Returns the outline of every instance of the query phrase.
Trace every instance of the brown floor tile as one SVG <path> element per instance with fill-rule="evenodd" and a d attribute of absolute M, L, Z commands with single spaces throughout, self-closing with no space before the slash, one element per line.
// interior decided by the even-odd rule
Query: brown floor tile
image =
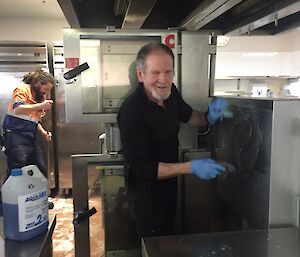
<path fill-rule="evenodd" d="M 74 230 L 72 222 L 73 218 L 73 198 L 60 198 L 58 197 L 51 200 L 54 204 L 54 209 L 50 210 L 49 209 L 49 213 L 55 213 L 57 216 L 57 222 L 55 230 L 52 237 L 53 241 L 53 257 L 74 257 Z M 90 208 L 95 207 L 98 212 L 90 218 L 90 246 L 91 250 L 90 255 L 92 257 L 98 257 L 104 255 L 104 234 L 102 222 L 102 218 L 101 201 L 100 197 L 92 197 L 89 202 Z"/>

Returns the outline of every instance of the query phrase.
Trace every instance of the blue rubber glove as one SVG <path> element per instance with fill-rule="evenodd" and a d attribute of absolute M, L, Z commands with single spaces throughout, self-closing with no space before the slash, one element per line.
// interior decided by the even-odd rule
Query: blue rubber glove
<path fill-rule="evenodd" d="M 202 159 L 198 160 L 192 160 L 191 163 L 191 173 L 195 175 L 201 179 L 208 180 L 214 179 L 216 176 L 224 172 L 225 172 L 226 168 L 218 163 L 211 159 Z"/>
<path fill-rule="evenodd" d="M 208 107 L 208 109 L 207 116 L 206 116 L 209 123 L 211 125 L 215 124 L 215 122 L 224 117 L 224 113 L 227 109 L 228 105 L 227 101 L 223 98 L 217 98 L 211 102 Z"/>

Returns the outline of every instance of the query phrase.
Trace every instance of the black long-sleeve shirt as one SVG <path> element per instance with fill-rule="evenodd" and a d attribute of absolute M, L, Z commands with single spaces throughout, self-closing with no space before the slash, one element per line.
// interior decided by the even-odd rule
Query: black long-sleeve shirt
<path fill-rule="evenodd" d="M 120 108 L 118 116 L 118 124 L 120 129 L 122 148 L 125 157 L 126 169 L 127 173 L 126 178 L 127 185 L 131 188 L 143 184 L 153 185 L 167 182 L 167 180 L 158 180 L 157 175 L 159 162 L 175 163 L 178 162 L 178 145 L 179 147 L 178 136 L 180 122 L 187 122 L 190 118 L 192 113 L 192 109 L 182 98 L 174 84 L 172 86 L 170 97 L 164 101 L 165 107 L 164 108 L 149 100 L 144 90 L 144 86 L 140 83 L 133 93 L 125 100 Z"/>

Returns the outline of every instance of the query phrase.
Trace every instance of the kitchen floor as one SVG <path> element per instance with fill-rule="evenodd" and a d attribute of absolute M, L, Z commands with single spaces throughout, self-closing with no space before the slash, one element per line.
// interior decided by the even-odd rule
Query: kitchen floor
<path fill-rule="evenodd" d="M 54 209 L 50 210 L 49 209 L 49 213 L 55 213 L 57 216 L 57 221 L 55 230 L 52 237 L 53 241 L 53 257 L 75 257 L 74 248 L 74 228 L 72 223 L 73 217 L 73 198 L 57 197 L 51 199 L 54 204 Z M 90 257 L 99 257 L 104 256 L 104 232 L 102 224 L 102 215 L 101 200 L 100 196 L 95 195 L 91 194 L 89 198 L 90 198 L 89 203 L 90 208 L 95 207 L 98 212 L 90 218 L 90 246 L 91 250 Z"/>

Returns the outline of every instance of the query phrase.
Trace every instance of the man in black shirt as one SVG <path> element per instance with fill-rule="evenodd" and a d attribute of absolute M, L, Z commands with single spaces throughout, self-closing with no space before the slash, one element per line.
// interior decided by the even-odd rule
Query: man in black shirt
<path fill-rule="evenodd" d="M 202 127 L 214 123 L 222 117 L 227 105 L 225 99 L 218 99 L 210 104 L 208 112 L 204 113 L 194 110 L 184 101 L 173 83 L 174 69 L 174 56 L 172 52 L 167 46 L 157 43 L 151 43 L 141 48 L 137 56 L 137 76 L 140 83 L 133 93 L 124 101 L 119 111 L 118 120 L 121 136 L 122 149 L 125 157 L 125 178 L 128 194 L 130 212 L 131 216 L 136 223 L 136 229 L 138 237 L 166 235 L 172 233 L 176 209 L 177 189 L 177 175 L 192 173 L 202 179 L 211 180 L 226 169 L 211 159 L 194 160 L 190 162 L 179 163 L 178 156 L 178 135 L 180 122 L 188 123 L 194 126 Z"/>

